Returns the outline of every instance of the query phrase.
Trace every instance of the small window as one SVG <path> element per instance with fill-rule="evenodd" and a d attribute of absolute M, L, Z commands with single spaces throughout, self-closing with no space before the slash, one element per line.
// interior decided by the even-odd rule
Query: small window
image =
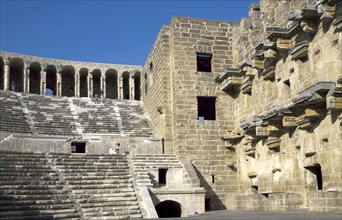
<path fill-rule="evenodd" d="M 153 69 L 153 64 L 154 63 L 150 62 L 149 67 L 150 71 L 154 70 Z"/>
<path fill-rule="evenodd" d="M 197 53 L 197 71 L 206 72 L 211 72 L 211 64 L 212 54 L 201 53 Z"/>
<path fill-rule="evenodd" d="M 215 175 L 211 175 L 212 179 L 212 182 L 214 185 L 215 181 Z"/>
<path fill-rule="evenodd" d="M 72 143 L 71 146 L 71 153 L 85 153 L 86 147 L 85 149 L 86 143 Z"/>
<path fill-rule="evenodd" d="M 161 169 L 158 169 L 159 181 L 159 185 L 166 185 L 166 176 L 168 169 L 163 168 L 159 168 Z"/>
<path fill-rule="evenodd" d="M 198 120 L 216 120 L 216 106 L 215 108 L 216 101 L 216 97 L 197 97 L 198 103 Z"/>

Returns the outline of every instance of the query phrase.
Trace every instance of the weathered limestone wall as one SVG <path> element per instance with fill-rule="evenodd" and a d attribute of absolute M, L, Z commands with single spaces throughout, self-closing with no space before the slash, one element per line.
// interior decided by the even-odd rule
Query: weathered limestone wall
<path fill-rule="evenodd" d="M 308 208 L 313 211 L 341 211 L 341 196 L 342 155 L 341 106 L 340 94 L 342 65 L 341 24 L 342 1 L 327 0 L 318 2 L 311 0 L 303 1 L 297 0 L 285 1 L 261 0 L 259 5 L 251 5 L 249 15 L 238 24 L 230 22 L 212 21 L 180 17 L 174 17 L 168 29 L 168 42 L 167 53 L 161 56 L 159 67 L 169 63 L 170 69 L 162 72 L 167 76 L 162 79 L 153 78 L 157 93 L 171 96 L 170 100 L 161 99 L 159 94 L 156 103 L 152 104 L 151 98 L 145 103 L 151 115 L 157 115 L 156 107 L 171 101 L 170 112 L 171 124 L 162 123 L 161 117 L 152 116 L 153 124 L 172 134 L 172 139 L 167 144 L 167 152 L 173 152 L 180 158 L 186 158 L 192 161 L 199 173 L 203 185 L 208 191 L 205 199 L 210 199 L 210 208 L 282 210 L 291 210 L 301 208 Z M 197 96 L 216 97 L 216 120 L 197 120 Z M 198 52 L 212 54 L 211 72 L 198 72 L 196 58 Z M 161 50 L 156 50 L 162 39 L 160 34 L 145 66 L 145 72 L 152 57 L 157 57 Z M 321 206 L 314 204 L 313 200 L 320 202 Z M 320 182 L 318 171 L 323 174 Z M 162 89 L 168 81 L 167 90 Z"/>
<path fill-rule="evenodd" d="M 250 9 L 250 17 L 241 20 L 239 29 L 235 29 L 233 45 L 234 56 L 233 67 L 238 67 L 242 60 L 250 61 L 251 67 L 244 68 L 251 76 L 252 88 L 250 93 L 245 94 L 241 91 L 227 93 L 234 98 L 235 108 L 235 134 L 246 134 L 235 146 L 237 161 L 230 161 L 227 165 L 238 164 L 232 168 L 237 169 L 239 189 L 236 197 L 227 196 L 227 205 L 232 208 L 280 210 L 308 207 L 311 211 L 342 211 L 341 205 L 342 149 L 341 110 L 327 109 L 326 102 L 307 104 L 292 110 L 297 112 L 296 117 L 302 114 L 297 111 L 309 111 L 308 108 L 315 108 L 320 111 L 318 119 L 308 129 L 304 129 L 299 126 L 289 127 L 277 127 L 278 131 L 272 135 L 250 136 L 249 131 L 240 131 L 240 122 L 252 116 L 261 115 L 273 107 L 290 104 L 303 91 L 321 82 L 331 82 L 338 87 L 342 85 L 337 82 L 342 76 L 342 42 L 341 30 L 335 24 L 341 17 L 342 2 L 338 0 L 335 6 L 335 19 L 326 20 L 320 19 L 318 15 L 307 20 L 300 21 L 300 28 L 289 38 L 289 42 L 272 49 L 276 51 L 276 55 L 272 57 L 268 53 L 274 51 L 267 51 L 263 53 L 264 58 L 261 67 L 253 59 L 258 60 L 252 55 L 259 52 L 255 48 L 257 41 L 268 36 L 267 27 L 289 28 L 292 24 L 285 15 L 292 10 L 297 10 L 314 3 L 316 1 L 268 1 L 262 0 L 260 9 L 257 5 L 252 5 Z M 295 53 L 291 54 L 290 49 L 304 40 L 308 42 L 307 55 L 297 58 Z M 323 183 L 322 190 L 317 190 L 317 183 L 316 176 L 311 170 L 319 164 L 321 168 Z M 272 138 L 278 139 L 280 148 L 275 151 L 270 148 L 268 142 Z M 270 66 L 274 66 L 273 77 L 266 78 L 265 69 Z M 284 198 L 284 202 L 279 202 L 276 196 Z M 322 93 L 324 99 L 327 91 Z M 274 60 L 268 61 L 269 56 Z M 334 5 L 333 1 L 327 4 Z M 296 198 L 292 202 L 290 198 Z"/>
<path fill-rule="evenodd" d="M 206 187 L 208 191 L 206 197 L 209 201 L 211 207 L 208 209 L 221 209 L 226 207 L 224 203 L 225 194 L 236 189 L 235 177 L 235 173 L 226 168 L 224 161 L 233 156 L 224 148 L 220 135 L 220 132 L 227 130 L 230 124 L 233 106 L 228 104 L 231 98 L 225 95 L 223 92 L 216 89 L 215 77 L 223 71 L 227 65 L 232 63 L 231 57 L 232 43 L 232 32 L 237 24 L 230 22 L 204 20 L 180 17 L 174 17 L 171 22 L 170 26 L 171 70 L 172 95 L 174 151 L 180 158 L 186 158 L 191 160 L 200 174 L 202 185 Z M 197 96 L 209 96 L 216 97 L 216 120 L 197 120 Z M 212 54 L 211 66 L 212 72 L 197 72 L 196 52 Z"/>
<path fill-rule="evenodd" d="M 164 139 L 164 152 L 167 153 L 173 154 L 172 143 L 172 133 L 170 130 L 171 126 L 172 128 L 171 119 L 172 112 L 170 102 L 170 73 L 169 75 L 170 67 L 169 44 L 169 26 L 163 26 L 160 32 L 148 58 L 144 66 L 144 71 L 142 75 L 142 95 L 141 93 L 142 100 L 145 104 L 150 116 L 154 127 L 160 139 Z"/>

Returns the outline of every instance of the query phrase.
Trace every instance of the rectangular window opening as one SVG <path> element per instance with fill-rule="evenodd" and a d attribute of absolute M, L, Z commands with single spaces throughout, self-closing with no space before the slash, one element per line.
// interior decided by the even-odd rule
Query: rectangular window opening
<path fill-rule="evenodd" d="M 323 181 L 321 167 L 318 163 L 318 165 L 312 166 L 307 168 L 309 171 L 315 175 L 317 184 L 317 190 L 323 190 Z"/>
<path fill-rule="evenodd" d="M 211 175 L 213 185 L 215 182 L 215 175 Z"/>
<path fill-rule="evenodd" d="M 210 199 L 205 199 L 205 211 L 210 211 L 211 210 L 210 203 Z"/>
<path fill-rule="evenodd" d="M 204 53 L 197 53 L 197 71 L 204 72 L 211 72 L 211 66 L 212 54 Z"/>
<path fill-rule="evenodd" d="M 166 176 L 168 169 L 166 168 L 159 168 L 158 171 L 159 181 L 159 185 L 166 185 Z"/>
<path fill-rule="evenodd" d="M 198 120 L 216 120 L 216 97 L 197 97 L 198 105 Z"/>
<path fill-rule="evenodd" d="M 86 143 L 77 143 L 73 142 L 72 144 L 71 142 L 71 153 L 86 153 Z"/>

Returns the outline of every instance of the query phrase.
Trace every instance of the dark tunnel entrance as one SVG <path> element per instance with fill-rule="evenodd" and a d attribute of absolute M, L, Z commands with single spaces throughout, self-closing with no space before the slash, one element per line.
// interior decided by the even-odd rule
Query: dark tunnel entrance
<path fill-rule="evenodd" d="M 155 207 L 159 218 L 177 217 L 181 217 L 181 207 L 179 203 L 171 200 L 167 200 L 160 203 Z"/>

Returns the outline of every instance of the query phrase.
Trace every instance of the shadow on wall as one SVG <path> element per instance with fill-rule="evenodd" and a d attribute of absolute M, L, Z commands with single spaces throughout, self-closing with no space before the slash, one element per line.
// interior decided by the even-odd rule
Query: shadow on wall
<path fill-rule="evenodd" d="M 205 188 L 206 189 L 205 204 L 205 211 L 222 210 L 226 210 L 227 208 L 222 202 L 221 200 L 214 191 L 210 185 L 201 174 L 197 168 L 193 165 L 194 168 L 198 177 L 200 180 L 200 186 Z"/>

